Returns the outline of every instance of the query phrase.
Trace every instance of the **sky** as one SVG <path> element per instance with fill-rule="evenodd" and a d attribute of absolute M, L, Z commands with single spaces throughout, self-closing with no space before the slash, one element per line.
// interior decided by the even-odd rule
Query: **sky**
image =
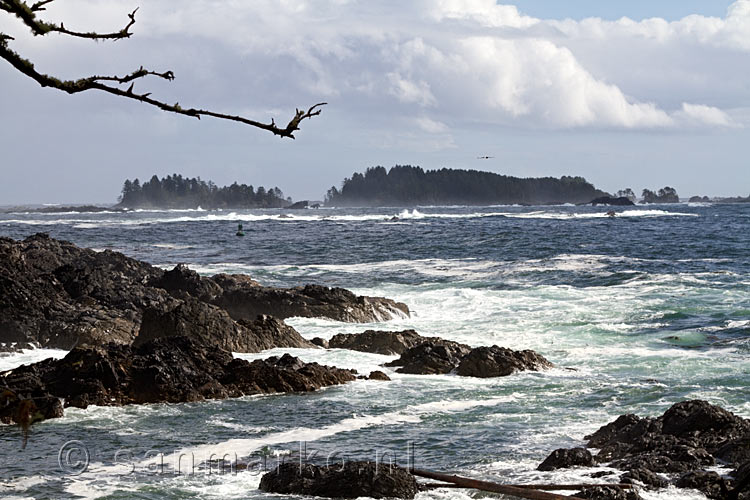
<path fill-rule="evenodd" d="M 674 186 L 682 197 L 750 195 L 750 90 L 750 0 L 664 0 L 660 1 L 542 0 L 414 0 L 410 2 L 351 0 L 147 0 L 140 5 L 132 0 L 58 0 L 49 5 L 43 19 L 63 22 L 68 29 L 107 31 L 121 29 L 132 9 L 139 5 L 133 38 L 116 42 L 94 42 L 55 35 L 33 38 L 18 20 L 0 12 L 0 32 L 14 36 L 9 47 L 33 61 L 37 69 L 67 80 L 95 74 L 126 74 L 140 67 L 175 72 L 176 80 L 141 79 L 134 88 L 167 102 L 285 124 L 297 109 L 327 101 L 320 116 L 304 122 L 292 141 L 250 126 L 209 118 L 199 120 L 164 112 L 136 102 L 93 91 L 72 95 L 42 87 L 0 59 L 0 204 L 115 202 L 124 180 L 179 173 L 224 185 L 234 182 L 276 187 L 295 199 L 321 199 L 328 188 L 371 166 L 419 165 L 426 169 L 470 168 L 523 177 L 579 175 L 606 191 Z"/>

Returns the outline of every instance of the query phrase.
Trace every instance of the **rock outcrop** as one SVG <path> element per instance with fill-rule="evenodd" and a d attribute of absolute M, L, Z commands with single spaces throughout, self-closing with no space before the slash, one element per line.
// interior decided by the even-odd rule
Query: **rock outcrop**
<path fill-rule="evenodd" d="M 415 477 L 407 471 L 399 467 L 371 462 L 347 462 L 343 464 L 320 466 L 310 464 L 286 463 L 265 474 L 261 479 L 260 490 L 272 493 L 314 496 L 333 498 L 356 498 L 360 497 L 377 498 L 392 498 L 413 499 L 419 490 Z"/>
<path fill-rule="evenodd" d="M 458 365 L 463 357 L 471 352 L 471 348 L 467 345 L 445 340 L 430 342 L 425 342 L 406 350 L 398 359 L 388 363 L 385 365 L 400 367 L 396 371 L 400 373 L 413 374 L 446 374 L 452 372 Z"/>
<path fill-rule="evenodd" d="M 462 358 L 456 369 L 456 373 L 461 376 L 466 376 L 484 378 L 507 376 L 518 371 L 523 371 L 527 370 L 536 371 L 547 368 L 551 368 L 552 364 L 542 356 L 531 350 L 516 351 L 496 346 L 489 347 L 477 347 Z"/>
<path fill-rule="evenodd" d="M 352 322 L 376 321 L 409 314 L 406 306 L 388 299 L 357 296 L 348 291 L 311 285 L 289 289 L 263 287 L 245 275 L 220 275 L 206 279 L 182 265 L 166 271 L 109 250 L 101 252 L 80 248 L 68 242 L 53 239 L 44 234 L 38 234 L 21 241 L 0 237 L 0 345 L 38 344 L 43 347 L 70 349 L 78 345 L 130 344 L 141 334 L 138 344 L 157 337 L 177 335 L 202 336 L 223 348 L 252 352 L 273 347 L 307 347 L 311 345 L 279 320 L 290 316 L 317 316 Z M 278 320 L 270 321 L 267 316 L 275 316 Z"/>
<path fill-rule="evenodd" d="M 85 408 L 90 405 L 114 406 L 143 403 L 200 401 L 206 399 L 220 399 L 261 393 L 306 392 L 355 380 L 355 372 L 302 361 L 289 355 L 250 362 L 234 358 L 230 352 L 185 336 L 174 336 L 150 341 L 136 347 L 113 343 L 105 347 L 77 347 L 60 360 L 49 359 L 0 374 L 0 391 L 13 395 L 0 416 L 14 413 L 21 401 L 31 399 L 37 406 L 42 407 L 40 402 L 63 399 L 64 405 Z M 57 416 L 53 410 L 46 418 Z"/>
<path fill-rule="evenodd" d="M 423 337 L 413 330 L 408 330 L 397 332 L 368 330 L 358 334 L 338 334 L 331 338 L 327 343 L 327 348 L 349 349 L 364 352 L 387 355 L 400 355 L 408 349 L 429 340 L 438 340 Z"/>
<path fill-rule="evenodd" d="M 568 468 L 577 466 L 590 467 L 595 465 L 593 457 L 587 449 L 583 448 L 575 448 L 571 449 L 557 449 L 544 460 L 536 469 L 540 471 L 550 471 L 561 468 Z"/>
<path fill-rule="evenodd" d="M 233 275 L 222 275 L 212 278 L 222 285 L 223 293 L 211 302 L 224 309 L 235 319 L 252 319 L 261 314 L 267 314 L 283 319 L 290 317 L 322 317 L 344 322 L 365 323 L 384 321 L 399 317 L 409 317 L 409 310 L 407 305 L 386 298 L 358 296 L 347 290 L 340 288 L 331 288 L 318 285 L 308 285 L 287 289 L 260 286 L 255 283 L 248 282 L 242 275 L 238 278 Z"/>
<path fill-rule="evenodd" d="M 750 498 L 750 461 L 747 456 L 750 452 L 746 447 L 750 437 L 750 420 L 744 419 L 722 408 L 700 400 L 690 400 L 675 404 L 659 417 L 639 417 L 633 414 L 623 415 L 586 437 L 588 447 L 600 449 L 593 459 L 596 463 L 610 466 L 627 472 L 621 478 L 622 482 L 639 483 L 652 488 L 666 487 L 669 482 L 679 488 L 699 489 L 710 498 L 723 499 L 736 499 Z M 578 456 L 580 449 L 572 450 L 556 450 L 540 467 L 553 463 L 565 466 L 566 461 L 554 459 L 565 456 Z M 737 467 L 733 472 L 734 480 L 728 480 L 706 469 L 718 465 Z M 572 460 L 569 465 L 577 465 L 577 460 Z"/>
<path fill-rule="evenodd" d="M 454 372 L 462 376 L 479 377 L 483 378 L 505 376 L 520 371 L 530 370 L 537 371 L 554 366 L 542 356 L 533 351 L 515 351 L 497 346 L 472 348 L 467 345 L 441 339 L 425 339 L 424 341 L 404 351 L 400 358 L 385 365 L 399 367 L 396 371 L 400 373 L 417 374 L 445 374 Z"/>

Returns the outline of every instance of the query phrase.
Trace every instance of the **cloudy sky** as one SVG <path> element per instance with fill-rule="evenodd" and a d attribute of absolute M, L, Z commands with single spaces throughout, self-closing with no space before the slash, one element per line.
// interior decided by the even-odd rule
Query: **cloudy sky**
<path fill-rule="evenodd" d="M 171 83 L 152 80 L 136 83 L 136 91 L 148 91 L 161 100 L 286 123 L 296 108 L 327 100 L 322 115 L 304 123 L 294 142 L 248 126 L 207 118 L 197 121 L 102 93 L 89 92 L 73 96 L 39 86 L 0 59 L 0 204 L 115 201 L 124 179 L 176 172 L 224 184 L 235 181 L 278 188 L 296 199 L 320 199 L 327 188 L 355 172 L 376 165 L 412 164 L 430 168 L 473 168 L 520 176 L 582 175 L 604 190 L 675 187 L 681 195 L 750 195 L 750 0 L 615 0 L 519 0 L 502 4 L 491 0 L 415 0 L 410 2 L 351 0 L 107 0 L 58 0 L 47 10 L 46 19 L 64 22 L 67 29 L 108 31 L 122 28 L 131 9 L 140 6 L 132 39 L 102 44 L 54 35 L 32 38 L 18 21 L 0 12 L 0 32 L 13 35 L 12 48 L 35 63 L 38 70 L 64 78 L 127 73 L 142 65 L 155 70 L 174 69 L 177 79 Z"/>

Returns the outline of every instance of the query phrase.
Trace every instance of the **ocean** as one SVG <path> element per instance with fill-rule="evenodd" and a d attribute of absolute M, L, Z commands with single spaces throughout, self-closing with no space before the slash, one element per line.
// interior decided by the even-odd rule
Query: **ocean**
<path fill-rule="evenodd" d="M 272 467 L 278 460 L 296 460 L 301 449 L 316 460 L 412 460 L 418 467 L 506 483 L 591 482 L 589 468 L 540 473 L 534 469 L 553 449 L 583 445 L 583 437 L 625 413 L 655 417 L 680 400 L 701 398 L 750 419 L 750 204 L 685 204 L 618 207 L 616 218 L 605 215 L 609 208 L 567 206 L 523 207 L 435 207 L 362 209 L 133 211 L 125 213 L 0 214 L 0 235 L 20 239 L 40 231 L 96 250 L 111 249 L 167 269 L 183 262 L 201 274 L 246 273 L 266 285 L 289 286 L 311 283 L 345 287 L 359 294 L 385 296 L 408 304 L 413 317 L 374 324 L 354 324 L 298 317 L 287 320 L 306 338 L 379 330 L 410 330 L 471 344 L 536 350 L 556 365 L 554 369 L 493 379 L 398 374 L 380 366 L 394 357 L 340 350 L 284 349 L 235 356 L 253 360 L 287 352 L 301 358 L 366 373 L 378 369 L 388 372 L 392 382 L 360 381 L 311 393 L 262 396 L 196 403 L 66 409 L 65 417 L 34 425 L 25 450 L 17 427 L 0 426 L 0 496 L 7 498 L 108 498 L 173 499 L 286 498 L 258 492 L 261 465 L 238 470 L 211 462 L 219 457 Z M 65 351 L 40 349 L 0 356 L 0 371 L 48 357 L 64 357 Z M 475 499 L 477 494 L 463 490 L 437 490 L 418 494 L 418 500 Z M 702 494 L 671 489 L 641 493 L 645 499 L 702 499 Z M 244 224 L 245 238 L 234 236 L 238 222 Z"/>

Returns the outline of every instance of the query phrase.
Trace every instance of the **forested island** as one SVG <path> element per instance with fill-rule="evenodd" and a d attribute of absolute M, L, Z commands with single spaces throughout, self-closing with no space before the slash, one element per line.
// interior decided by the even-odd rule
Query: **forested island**
<path fill-rule="evenodd" d="M 291 199 L 285 199 L 281 190 L 277 187 L 269 189 L 260 186 L 256 189 L 251 185 L 234 183 L 229 186 L 219 187 L 210 181 L 204 181 L 199 178 L 186 178 L 178 174 L 173 174 L 160 179 L 155 175 L 148 181 L 142 183 L 138 180 L 125 180 L 117 208 L 160 208 L 187 209 L 200 207 L 205 209 L 228 208 L 273 208 L 286 207 L 291 203 Z"/>
<path fill-rule="evenodd" d="M 474 170 L 443 169 L 426 171 L 419 167 L 405 165 L 392 167 L 389 171 L 381 166 L 368 168 L 364 174 L 356 173 L 344 180 L 341 189 L 334 187 L 328 190 L 325 201 L 327 205 L 342 206 L 459 205 L 530 204 L 586 203 L 608 194 L 598 189 L 581 177 L 564 176 L 560 178 L 521 178 Z"/>

